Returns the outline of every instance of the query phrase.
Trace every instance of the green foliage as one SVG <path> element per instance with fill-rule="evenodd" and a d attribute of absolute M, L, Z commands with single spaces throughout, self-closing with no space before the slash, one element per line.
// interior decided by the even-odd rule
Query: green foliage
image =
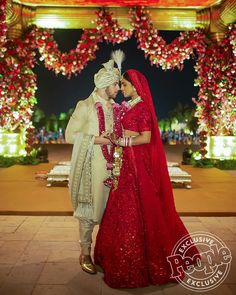
<path fill-rule="evenodd" d="M 43 127 L 45 127 L 45 130 L 49 132 L 49 131 L 58 132 L 59 128 L 62 128 L 64 131 L 68 123 L 70 117 L 74 110 L 75 109 L 70 109 L 67 113 L 63 112 L 58 115 L 58 116 L 54 114 L 49 115 L 45 115 L 45 112 L 41 109 L 35 106 L 33 116 L 32 115 L 32 120 L 34 127 L 38 128 Z"/>
<path fill-rule="evenodd" d="M 184 105 L 181 103 L 177 103 L 177 104 L 174 109 L 168 112 L 168 117 L 158 121 L 159 126 L 162 131 L 166 131 L 171 129 L 172 124 L 176 123 L 180 124 L 184 123 L 185 124 L 187 129 L 191 131 L 196 132 L 198 126 L 197 121 L 198 121 L 196 117 L 194 116 L 195 112 L 194 108 L 186 104 Z"/>
<path fill-rule="evenodd" d="M 194 155 L 193 155 L 191 160 L 191 164 L 195 167 L 204 168 L 209 168 L 214 167 L 223 170 L 235 170 L 236 168 L 236 159 L 226 159 L 222 160 L 218 159 L 210 159 L 206 158 L 200 159 L 194 159 Z"/>
<path fill-rule="evenodd" d="M 2 168 L 6 168 L 16 164 L 21 165 L 36 165 L 40 162 L 38 158 L 38 151 L 35 149 L 33 149 L 29 154 L 25 156 L 15 157 L 8 157 L 0 156 L 0 167 Z"/>
<path fill-rule="evenodd" d="M 17 159 L 19 159 L 19 157 L 8 157 L 0 156 L 0 167 L 3 168 L 3 167 L 6 168 L 11 166 L 15 164 L 17 164 Z"/>
<path fill-rule="evenodd" d="M 214 167 L 214 162 L 210 159 L 205 158 L 203 159 L 196 160 L 193 158 L 191 159 L 191 163 L 194 167 L 203 168 L 210 168 Z"/>
<path fill-rule="evenodd" d="M 165 119 L 159 120 L 158 123 L 159 128 L 163 131 L 167 131 L 171 129 L 171 125 L 172 121 L 170 119 L 166 118 Z"/>
<path fill-rule="evenodd" d="M 236 170 L 236 159 L 232 160 L 226 160 L 220 161 L 222 160 L 217 161 L 217 162 L 215 167 L 222 170 Z"/>

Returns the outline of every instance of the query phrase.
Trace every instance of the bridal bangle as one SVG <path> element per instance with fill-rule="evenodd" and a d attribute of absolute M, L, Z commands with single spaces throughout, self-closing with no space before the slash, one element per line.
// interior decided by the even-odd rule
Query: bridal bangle
<path fill-rule="evenodd" d="M 132 137 L 123 137 L 119 139 L 118 140 L 118 145 L 124 147 L 131 147 L 132 145 Z"/>

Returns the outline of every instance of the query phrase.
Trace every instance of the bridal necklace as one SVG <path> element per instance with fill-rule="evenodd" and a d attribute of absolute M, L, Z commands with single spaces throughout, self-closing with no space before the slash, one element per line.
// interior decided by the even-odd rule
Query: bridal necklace
<path fill-rule="evenodd" d="M 138 96 L 134 99 L 132 99 L 128 101 L 128 105 L 129 104 L 131 108 L 135 106 L 135 105 L 141 101 L 142 101 L 142 98 L 139 96 Z"/>

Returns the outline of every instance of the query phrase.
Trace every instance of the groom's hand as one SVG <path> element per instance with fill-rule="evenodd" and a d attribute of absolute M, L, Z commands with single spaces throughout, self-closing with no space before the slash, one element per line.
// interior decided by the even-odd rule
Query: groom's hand
<path fill-rule="evenodd" d="M 115 145 L 117 145 L 117 138 L 115 134 L 113 133 L 109 133 L 111 134 L 107 135 L 107 137 L 111 142 L 112 143 Z"/>

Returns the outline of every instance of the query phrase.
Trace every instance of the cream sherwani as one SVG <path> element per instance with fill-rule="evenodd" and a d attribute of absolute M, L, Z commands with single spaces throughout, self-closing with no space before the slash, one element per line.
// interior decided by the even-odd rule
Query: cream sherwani
<path fill-rule="evenodd" d="M 87 99 L 79 101 L 70 119 L 65 132 L 65 137 L 67 142 L 74 144 L 77 133 L 81 133 L 89 135 L 98 136 L 99 134 L 99 129 L 97 113 L 95 106 L 95 102 L 100 102 L 102 105 L 104 111 L 105 117 L 106 130 L 113 130 L 113 116 L 112 107 L 108 105 L 106 100 L 100 97 L 94 91 Z M 93 215 L 90 222 L 96 223 L 100 223 L 106 204 L 108 198 L 109 192 L 109 188 L 104 185 L 103 181 L 109 176 L 106 167 L 106 161 L 102 153 L 101 146 L 95 144 L 92 146 L 91 167 L 92 178 L 91 186 L 92 184 Z M 80 219 L 83 219 L 83 216 L 77 215 L 74 215 Z"/>
<path fill-rule="evenodd" d="M 95 104 L 98 102 L 102 104 L 105 118 L 105 131 L 113 132 L 113 109 L 111 104 L 115 101 L 109 102 L 97 95 L 96 90 L 94 90 L 92 94 L 86 99 L 78 102 L 77 106 L 70 119 L 65 132 L 66 142 L 74 144 L 72 153 L 70 174 L 69 179 L 69 187 L 71 199 L 74 210 L 74 216 L 79 219 L 79 227 L 81 251 L 81 255 L 90 255 L 92 239 L 92 234 L 94 226 L 100 222 L 104 212 L 109 193 L 109 188 L 104 185 L 104 180 L 110 176 L 106 168 L 107 161 L 104 158 L 100 145 L 94 144 L 95 136 L 99 136 L 99 122 Z M 114 67 L 114 60 L 109 60 L 94 76 L 95 89 L 99 89 L 105 88 L 114 84 L 120 80 L 120 73 L 118 69 Z"/>

